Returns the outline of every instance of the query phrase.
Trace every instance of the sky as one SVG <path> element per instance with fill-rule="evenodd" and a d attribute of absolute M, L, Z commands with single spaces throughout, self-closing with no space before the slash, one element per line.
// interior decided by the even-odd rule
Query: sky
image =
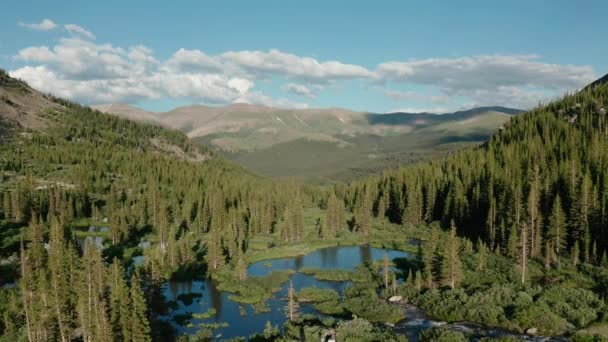
<path fill-rule="evenodd" d="M 153 0 L 55 1 L 2 0 L 0 15 L 0 67 L 42 91 L 87 104 L 127 103 L 152 111 L 166 111 L 178 106 L 193 104 L 224 105 L 232 103 L 247 103 L 286 108 L 319 108 L 338 107 L 380 113 L 400 111 L 443 113 L 480 106 L 502 106 L 527 109 L 580 88 L 608 72 L 608 27 L 605 23 L 608 1 L 517 0 L 503 1 L 381 1 L 328 1 L 318 0 L 296 1 L 157 1 Z"/>

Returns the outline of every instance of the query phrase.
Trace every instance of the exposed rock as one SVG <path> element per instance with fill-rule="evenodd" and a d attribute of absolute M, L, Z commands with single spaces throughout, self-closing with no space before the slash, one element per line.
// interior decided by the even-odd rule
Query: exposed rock
<path fill-rule="evenodd" d="M 529 328 L 526 330 L 526 334 L 530 336 L 532 336 L 537 335 L 538 331 L 538 328 L 537 328 L 531 327 L 533 328 Z"/>
<path fill-rule="evenodd" d="M 389 302 L 394 303 L 402 301 L 402 296 L 393 296 L 388 299 Z"/>

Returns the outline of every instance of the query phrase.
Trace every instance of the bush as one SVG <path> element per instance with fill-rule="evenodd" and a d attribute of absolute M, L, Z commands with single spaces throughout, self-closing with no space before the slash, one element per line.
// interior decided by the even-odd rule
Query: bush
<path fill-rule="evenodd" d="M 598 315 L 604 307 L 604 303 L 600 300 L 596 294 L 588 290 L 577 288 L 552 287 L 544 291 L 538 301 L 550 308 L 552 312 L 566 319 L 571 323 L 580 328 L 588 325 L 597 319 Z"/>
<path fill-rule="evenodd" d="M 373 326 L 370 322 L 364 319 L 360 318 L 356 318 L 349 321 L 343 321 L 339 323 L 336 329 L 336 339 L 339 341 L 374 341 Z"/>
<path fill-rule="evenodd" d="M 343 303 L 344 310 L 352 314 L 366 319 L 372 322 L 383 322 L 396 323 L 404 318 L 403 310 L 398 306 L 393 305 L 381 300 L 371 298 L 367 296 L 362 296 L 360 297 L 354 297 L 345 299 Z"/>
<path fill-rule="evenodd" d="M 467 294 L 461 289 L 441 291 L 436 289 L 433 289 L 426 292 L 416 299 L 417 304 L 426 314 L 432 317 L 452 322 L 459 321 L 463 321 L 466 319 L 467 309 L 466 303 L 468 302 L 469 298 Z"/>
<path fill-rule="evenodd" d="M 330 269 L 308 268 L 304 268 L 300 270 L 300 273 L 314 276 L 314 278 L 318 280 L 335 281 L 339 281 L 339 282 L 351 280 L 351 272 L 346 270 L 336 269 Z"/>
<path fill-rule="evenodd" d="M 341 315 L 344 313 L 344 309 L 342 304 L 337 300 L 329 300 L 331 301 L 327 301 L 315 304 L 314 307 L 319 313 L 327 315 Z"/>
<path fill-rule="evenodd" d="M 304 288 L 297 293 L 296 297 L 299 302 L 312 302 L 317 303 L 331 301 L 337 301 L 339 298 L 339 294 L 335 290 L 331 289 L 322 289 L 314 286 L 312 287 Z"/>
<path fill-rule="evenodd" d="M 540 334 L 552 336 L 555 335 L 559 335 L 567 331 L 569 327 L 568 322 L 563 318 L 555 314 L 545 305 L 535 303 L 526 307 L 518 307 L 514 314 L 513 320 L 519 327 L 521 332 L 529 328 L 538 328 Z"/>
<path fill-rule="evenodd" d="M 437 327 L 432 327 L 434 328 L 424 330 L 420 333 L 419 338 L 421 342 L 467 342 L 468 340 L 462 332 L 448 330 L 448 329 Z"/>

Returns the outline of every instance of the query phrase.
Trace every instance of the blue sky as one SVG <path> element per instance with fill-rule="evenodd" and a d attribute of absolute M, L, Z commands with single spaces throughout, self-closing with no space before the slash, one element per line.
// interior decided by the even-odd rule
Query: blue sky
<path fill-rule="evenodd" d="M 605 43 L 608 31 L 604 16 L 608 11 L 608 1 L 284 1 L 117 1 L 48 1 L 4 0 L 0 14 L 0 66 L 40 89 L 86 103 L 124 102 L 159 111 L 191 103 L 221 105 L 236 102 L 246 102 L 282 107 L 341 107 L 364 111 L 385 112 L 400 110 L 444 112 L 480 105 L 498 105 L 527 108 L 575 89 L 608 72 L 608 47 Z"/>

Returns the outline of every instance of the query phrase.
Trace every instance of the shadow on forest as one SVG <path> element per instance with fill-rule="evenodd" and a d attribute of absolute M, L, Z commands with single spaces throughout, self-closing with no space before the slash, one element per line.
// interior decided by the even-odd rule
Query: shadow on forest
<path fill-rule="evenodd" d="M 393 259 L 394 266 L 398 271 L 398 276 L 405 281 L 411 271 L 412 274 L 422 269 L 422 263 L 416 258 L 397 258 Z"/>
<path fill-rule="evenodd" d="M 1 221 L 0 226 L 0 259 L 8 257 L 19 252 L 20 246 L 20 233 L 23 225 L 11 222 Z"/>

